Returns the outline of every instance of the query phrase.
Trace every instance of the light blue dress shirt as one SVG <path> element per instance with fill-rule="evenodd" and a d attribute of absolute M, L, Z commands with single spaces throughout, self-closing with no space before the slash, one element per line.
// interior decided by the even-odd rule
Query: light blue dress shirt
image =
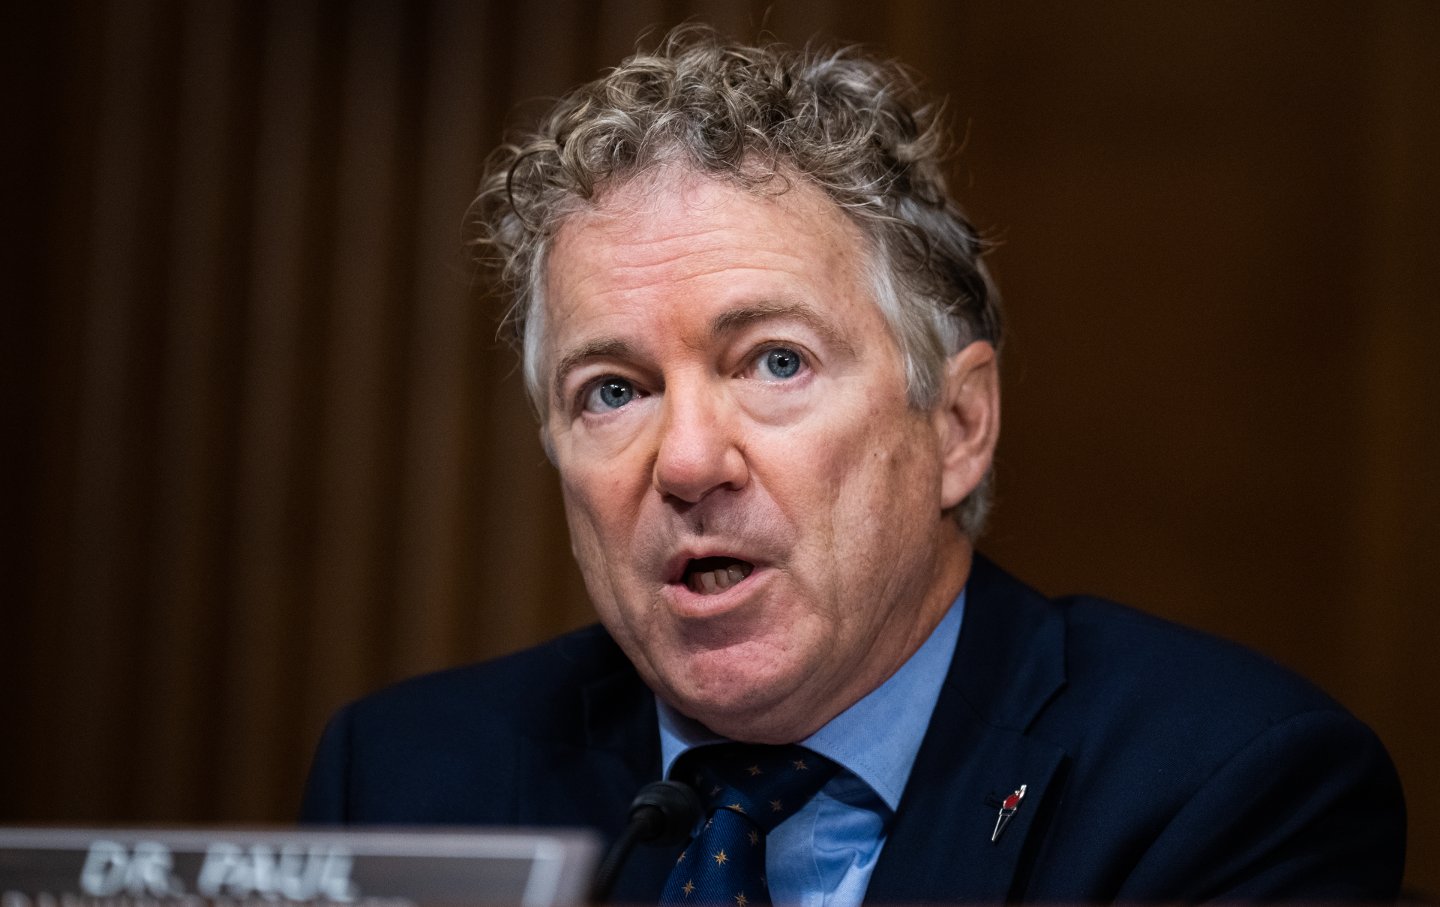
<path fill-rule="evenodd" d="M 774 829 L 766 838 L 766 869 L 773 903 L 806 907 L 859 907 L 869 882 L 949 668 L 963 619 L 965 596 L 963 590 L 929 638 L 890 679 L 800 743 L 839 764 L 842 770 L 802 809 Z M 725 741 L 657 700 L 665 776 L 682 753 L 697 746 Z"/>

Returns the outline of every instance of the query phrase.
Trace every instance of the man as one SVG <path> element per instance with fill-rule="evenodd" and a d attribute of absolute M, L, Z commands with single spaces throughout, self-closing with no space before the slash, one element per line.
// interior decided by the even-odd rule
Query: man
<path fill-rule="evenodd" d="M 482 248 L 500 261 L 513 290 L 524 372 L 563 489 L 574 552 L 603 625 L 499 661 L 410 681 L 346 708 L 327 730 L 307 790 L 305 817 L 318 822 L 590 825 L 615 838 L 636 791 L 661 777 L 726 779 L 694 842 L 641 849 L 620 875 L 616 901 L 852 904 L 870 902 L 1393 898 L 1402 872 L 1405 818 L 1394 770 L 1372 734 L 1324 695 L 1255 655 L 1100 600 L 1046 601 L 976 554 L 999 424 L 999 306 L 980 261 L 981 243 L 944 189 L 941 130 L 900 70 L 857 57 L 728 45 L 693 27 L 561 100 L 533 137 L 503 152 L 476 202 Z M 819 787 L 766 798 L 724 775 L 727 758 L 758 777 L 787 762 Z M 722 892 L 708 880 L 751 846 L 763 848 L 759 875 Z M 776 825 L 750 815 L 790 799 Z M 736 751 L 721 742 L 772 745 Z"/>

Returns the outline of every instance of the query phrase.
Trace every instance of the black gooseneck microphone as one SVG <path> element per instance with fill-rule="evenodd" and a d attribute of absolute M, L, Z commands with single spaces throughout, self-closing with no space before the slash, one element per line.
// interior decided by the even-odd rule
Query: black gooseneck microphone
<path fill-rule="evenodd" d="M 694 788 L 677 781 L 667 780 L 648 784 L 641 790 L 630 806 L 626 829 L 612 846 L 596 871 L 589 898 L 591 904 L 603 904 L 609 897 L 619 870 L 636 843 L 643 842 L 674 844 L 688 840 L 703 811 L 703 806 Z"/>

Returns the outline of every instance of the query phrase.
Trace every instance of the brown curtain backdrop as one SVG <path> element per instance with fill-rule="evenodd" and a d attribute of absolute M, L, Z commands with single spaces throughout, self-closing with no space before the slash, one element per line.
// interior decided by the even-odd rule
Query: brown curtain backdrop
<path fill-rule="evenodd" d="M 328 713 L 342 702 L 404 675 L 505 652 L 591 619 L 567 543 L 561 505 L 507 351 L 494 339 L 499 304 L 477 288 L 462 247 L 462 220 L 485 156 L 523 100 L 556 93 L 621 59 L 644 29 L 696 17 L 750 38 L 761 24 L 792 43 L 817 34 L 868 44 L 911 63 L 948 102 L 966 146 L 953 168 L 960 198 L 1000 245 L 993 259 L 1011 316 L 997 519 L 983 548 L 1048 592 L 1097 591 L 1249 643 L 1314 678 L 1379 730 L 1398 761 L 1411 803 L 1411 885 L 1440 893 L 1440 610 L 1434 573 L 1440 530 L 1440 8 L 1427 2 L 978 4 L 949 1 L 540 0 L 71 2 L 9 5 L 6 270 L 6 540 L 0 628 L 0 822 L 286 822 L 293 816 L 309 752 Z"/>

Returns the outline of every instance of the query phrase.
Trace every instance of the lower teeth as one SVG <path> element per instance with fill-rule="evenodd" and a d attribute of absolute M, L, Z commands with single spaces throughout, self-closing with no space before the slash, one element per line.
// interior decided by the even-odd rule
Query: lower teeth
<path fill-rule="evenodd" d="M 692 591 L 704 594 L 711 594 L 725 590 L 739 582 L 749 575 L 750 570 L 737 564 L 727 567 L 693 574 L 687 584 Z"/>

